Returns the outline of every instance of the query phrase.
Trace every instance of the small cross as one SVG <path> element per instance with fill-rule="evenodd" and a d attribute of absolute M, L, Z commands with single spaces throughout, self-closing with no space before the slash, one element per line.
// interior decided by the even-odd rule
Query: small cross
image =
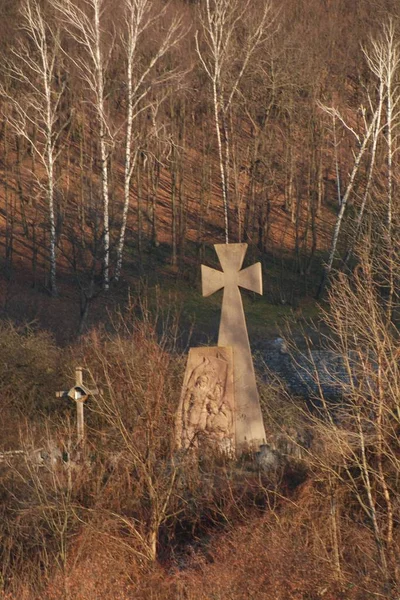
<path fill-rule="evenodd" d="M 241 296 L 239 286 L 262 295 L 262 277 L 261 264 L 257 263 L 242 270 L 241 269 L 247 249 L 247 244 L 243 243 L 236 244 L 218 244 L 214 246 L 222 267 L 222 272 L 206 266 L 202 265 L 202 288 L 203 296 L 209 296 L 223 287 L 224 291 L 218 341 L 218 347 L 233 347 L 235 409 L 236 415 L 236 446 L 246 446 L 258 450 L 258 446 L 265 443 L 265 432 L 258 395 L 254 370 Z"/>
<path fill-rule="evenodd" d="M 67 397 L 76 402 L 77 414 L 77 443 L 83 446 L 85 437 L 84 424 L 84 411 L 83 406 L 88 397 L 96 395 L 99 391 L 98 389 L 89 390 L 83 383 L 83 368 L 79 366 L 75 371 L 75 385 L 69 390 L 56 392 L 56 398 Z"/>

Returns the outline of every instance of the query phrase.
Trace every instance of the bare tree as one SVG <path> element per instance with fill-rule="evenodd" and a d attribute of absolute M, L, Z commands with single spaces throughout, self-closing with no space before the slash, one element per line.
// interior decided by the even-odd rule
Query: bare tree
<path fill-rule="evenodd" d="M 400 44 L 394 23 L 391 19 L 384 26 L 380 38 L 370 40 L 371 49 L 363 49 L 369 67 L 379 80 L 379 96 L 381 104 L 386 103 L 386 120 L 384 130 L 387 148 L 387 175 L 386 236 L 389 256 L 388 265 L 389 293 L 388 310 L 390 314 L 392 309 L 391 305 L 394 294 L 393 249 L 392 231 L 393 219 L 393 202 L 394 196 L 393 192 L 394 182 L 394 156 L 397 149 L 397 131 L 399 114 L 398 105 L 400 100 L 398 75 L 400 64 Z"/>
<path fill-rule="evenodd" d="M 23 91 L 19 90 L 18 97 L 2 86 L 1 93 L 9 106 L 7 118 L 9 123 L 18 135 L 27 141 L 39 159 L 44 169 L 45 179 L 32 173 L 40 189 L 45 191 L 47 197 L 50 232 L 49 248 L 50 262 L 50 288 L 52 295 L 57 295 L 56 237 L 55 193 L 56 187 L 55 164 L 59 156 L 59 139 L 63 129 L 59 121 L 59 103 L 65 88 L 56 76 L 60 52 L 59 41 L 59 29 L 50 25 L 46 19 L 40 4 L 35 0 L 24 0 L 20 10 L 22 21 L 22 30 L 25 35 L 24 40 L 20 40 L 12 50 L 12 58 L 6 66 L 7 73 L 12 80 L 21 86 Z"/>
<path fill-rule="evenodd" d="M 370 192 L 375 169 L 378 144 L 382 131 L 384 131 L 387 150 L 387 181 L 386 224 L 385 231 L 390 256 L 392 254 L 391 243 L 393 212 L 393 159 L 396 148 L 396 138 L 395 129 L 397 125 L 398 114 L 396 110 L 399 99 L 397 79 L 400 62 L 400 49 L 399 44 L 396 40 L 396 32 L 393 22 L 389 21 L 384 27 L 382 35 L 376 39 L 371 39 L 369 47 L 363 48 L 363 53 L 370 71 L 376 78 L 376 101 L 368 95 L 369 111 L 371 115 L 369 122 L 367 120 L 367 111 L 366 107 L 361 107 L 364 124 L 364 132 L 360 135 L 340 114 L 336 109 L 320 105 L 324 111 L 330 114 L 334 120 L 338 118 L 342 125 L 355 136 L 359 148 L 355 158 L 349 181 L 341 202 L 333 235 L 330 253 L 321 284 L 319 294 L 323 291 L 333 264 L 342 222 L 348 201 L 353 191 L 355 178 L 359 170 L 361 160 L 371 141 L 370 163 L 361 204 L 356 221 L 354 243 L 358 237 Z M 393 296 L 393 285 L 392 262 L 389 255 L 389 278 L 390 296 Z M 346 264 L 351 254 L 351 248 L 345 259 Z M 386 120 L 382 123 L 384 118 L 383 113 L 386 106 Z"/>
<path fill-rule="evenodd" d="M 113 136 L 106 110 L 106 97 L 105 76 L 113 44 L 113 40 L 110 42 L 107 53 L 104 48 L 106 35 L 102 21 L 104 14 L 105 0 L 85 0 L 82 8 L 76 3 L 71 0 L 50 0 L 52 5 L 56 9 L 72 39 L 84 50 L 83 55 L 69 56 L 87 85 L 92 95 L 92 102 L 99 128 L 98 134 L 101 169 L 102 197 L 103 201 L 103 243 L 104 247 L 103 268 L 103 284 L 105 291 L 109 289 L 110 276 L 109 272 L 110 262 L 110 230 L 109 207 L 109 185 L 108 162 L 113 140 Z"/>
<path fill-rule="evenodd" d="M 201 47 L 198 30 L 195 37 L 196 48 L 201 64 L 211 83 L 214 115 L 214 123 L 217 141 L 221 186 L 224 211 L 225 241 L 229 243 L 229 180 L 229 166 L 230 148 L 228 136 L 228 114 L 235 96 L 238 94 L 241 81 L 257 48 L 265 41 L 273 20 L 272 4 L 270 0 L 266 0 L 256 22 L 250 23 L 247 18 L 251 4 L 249 0 L 243 3 L 238 0 L 205 0 L 200 16 L 202 36 L 205 42 L 206 50 Z M 246 20 L 247 29 L 244 44 L 240 49 L 236 48 L 234 42 L 239 26 Z"/>
<path fill-rule="evenodd" d="M 350 130 L 357 140 L 358 150 L 355 157 L 349 180 L 342 198 L 333 233 L 329 255 L 321 281 L 317 295 L 319 298 L 323 293 L 326 285 L 329 279 L 336 253 L 341 228 L 346 208 L 355 184 L 356 177 L 359 171 L 362 159 L 368 147 L 369 142 L 376 129 L 376 125 L 380 111 L 380 106 L 375 108 L 368 123 L 365 108 L 361 107 L 362 114 L 364 122 L 364 130 L 360 135 L 351 127 L 347 123 L 343 117 L 336 109 L 327 107 L 321 104 L 321 108 L 331 116 L 336 117 L 340 120 L 344 127 Z"/>
<path fill-rule="evenodd" d="M 393 161 L 396 145 L 396 141 L 395 128 L 397 124 L 398 114 L 397 109 L 400 97 L 398 93 L 398 71 L 400 64 L 400 42 L 396 40 L 397 34 L 395 26 L 391 19 L 387 24 L 384 25 L 382 35 L 377 39 L 371 39 L 371 50 L 364 49 L 364 53 L 369 67 L 379 80 L 380 85 L 384 88 L 386 103 L 386 124 L 387 154 L 387 225 L 389 237 L 391 232 L 393 217 Z"/>
<path fill-rule="evenodd" d="M 336 385 L 342 397 L 333 406 L 326 397 L 317 367 L 313 367 L 323 419 L 318 416 L 312 416 L 318 441 L 309 457 L 311 462 L 324 472 L 325 476 L 336 481 L 343 493 L 348 493 L 355 501 L 364 517 L 360 520 L 371 531 L 376 547 L 377 562 L 387 586 L 395 580 L 398 585 L 398 539 L 395 525 L 399 518 L 399 506 L 397 501 L 400 466 L 397 437 L 400 415 L 398 400 L 400 388 L 400 371 L 398 365 L 398 328 L 394 322 L 388 322 L 387 311 L 381 295 L 381 282 L 386 270 L 386 262 L 383 256 L 376 257 L 368 240 L 363 240 L 362 249 L 358 254 L 359 266 L 353 278 L 340 273 L 329 291 L 329 309 L 325 315 L 325 321 L 335 333 L 335 339 L 329 342 L 330 351 L 340 358 L 341 368 L 337 370 Z M 399 256 L 396 250 L 394 263 L 396 279 L 399 275 Z M 399 298 L 397 293 L 394 299 L 397 306 Z"/>
<path fill-rule="evenodd" d="M 149 0 L 124 0 L 125 23 L 125 34 L 122 39 L 126 54 L 126 109 L 124 187 L 124 198 L 121 227 L 117 247 L 115 278 L 118 282 L 121 272 L 128 212 L 130 203 L 131 181 L 135 167 L 138 150 L 137 138 L 134 134 L 134 124 L 139 114 L 148 108 L 151 103 L 149 96 L 151 90 L 154 86 L 169 81 L 177 76 L 176 71 L 157 76 L 154 72 L 156 66 L 166 53 L 179 42 L 184 33 L 181 16 L 174 17 L 159 41 L 157 48 L 145 64 L 139 58 L 140 44 L 152 26 L 165 19 L 167 5 L 159 12 L 153 14 L 153 3 Z"/>
<path fill-rule="evenodd" d="M 101 340 L 96 334 L 91 344 L 96 372 L 95 377 L 104 384 L 104 391 L 96 399 L 94 410 L 102 420 L 108 439 L 113 441 L 114 457 L 114 474 L 107 483 L 108 493 L 114 488 L 117 495 L 116 499 L 109 498 L 104 515 L 110 522 L 128 531 L 136 555 L 147 561 L 155 561 L 157 557 L 159 532 L 163 523 L 181 511 L 177 486 L 179 481 L 180 465 L 173 460 L 174 444 L 174 417 L 176 408 L 173 402 L 167 402 L 166 397 L 175 383 L 172 376 L 170 355 L 163 349 L 166 338 L 158 344 L 149 316 L 141 324 L 132 326 L 128 318 L 116 319 L 115 324 L 119 332 L 116 337 Z"/>

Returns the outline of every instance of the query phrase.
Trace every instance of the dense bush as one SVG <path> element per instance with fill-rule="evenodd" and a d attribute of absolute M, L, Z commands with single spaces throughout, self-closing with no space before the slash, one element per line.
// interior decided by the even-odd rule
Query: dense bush
<path fill-rule="evenodd" d="M 67 360 L 64 353 L 58 348 L 50 334 L 30 326 L 16 326 L 9 322 L 0 322 L 0 395 L 3 419 L 0 427 L 2 442 L 2 449 L 17 448 L 20 442 L 20 427 L 24 428 L 26 420 L 35 421 L 60 409 L 60 401 L 55 398 L 55 391 L 65 384 L 62 380 L 63 371 L 66 371 L 65 364 Z"/>

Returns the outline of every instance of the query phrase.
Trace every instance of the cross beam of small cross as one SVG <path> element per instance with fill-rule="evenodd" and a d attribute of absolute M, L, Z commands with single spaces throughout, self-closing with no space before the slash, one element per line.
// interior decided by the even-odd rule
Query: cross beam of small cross
<path fill-rule="evenodd" d="M 223 272 L 202 265 L 202 288 L 203 296 L 208 296 L 222 288 L 224 289 L 218 341 L 218 347 L 233 347 L 235 409 L 236 417 L 235 437 L 237 449 L 246 446 L 257 450 L 259 445 L 265 443 L 265 432 L 258 395 L 253 364 L 242 301 L 239 286 L 262 295 L 262 279 L 261 264 L 257 263 L 242 270 L 241 269 L 248 245 L 244 243 L 236 244 L 218 244 L 214 246 L 222 267 Z"/>
<path fill-rule="evenodd" d="M 83 383 L 83 368 L 79 366 L 75 368 L 75 385 L 68 390 L 56 392 L 56 398 L 67 397 L 76 402 L 77 416 L 77 443 L 80 445 L 84 445 L 85 436 L 84 421 L 84 411 L 83 406 L 85 401 L 91 396 L 95 395 L 100 392 L 97 388 L 90 390 Z"/>

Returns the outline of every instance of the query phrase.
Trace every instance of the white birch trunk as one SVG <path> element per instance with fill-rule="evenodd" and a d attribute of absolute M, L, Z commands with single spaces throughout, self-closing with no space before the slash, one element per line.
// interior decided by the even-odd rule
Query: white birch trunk
<path fill-rule="evenodd" d="M 23 84 L 26 93 L 20 98 L 12 97 L 1 85 L 0 92 L 13 107 L 13 115 L 8 117 L 8 121 L 18 136 L 27 140 L 43 166 L 45 176 L 37 182 L 45 191 L 48 208 L 49 230 L 50 293 L 57 296 L 56 230 L 55 203 L 55 188 L 56 184 L 55 167 L 58 154 L 55 145 L 62 131 L 62 125 L 55 129 L 58 113 L 58 107 L 63 90 L 54 88 L 54 78 L 58 49 L 57 30 L 51 30 L 49 24 L 45 21 L 39 4 L 34 0 L 25 0 L 20 9 L 24 30 L 32 45 L 30 50 L 24 42 L 17 42 L 12 51 L 14 59 L 5 67 L 9 76 Z"/>
<path fill-rule="evenodd" d="M 130 192 L 131 180 L 136 160 L 136 153 L 132 161 L 132 139 L 134 115 L 134 88 L 133 75 L 135 52 L 139 33 L 140 17 L 134 9 L 136 6 L 128 4 L 128 12 L 130 10 L 128 17 L 127 62 L 127 119 L 125 149 L 124 186 L 124 199 L 121 228 L 117 248 L 117 256 L 115 276 L 115 280 L 118 281 L 121 273 L 128 212 L 130 201 Z M 144 0 L 144 9 L 148 0 Z"/>
<path fill-rule="evenodd" d="M 238 92 L 240 82 L 256 49 L 266 38 L 266 31 L 274 20 L 271 15 L 272 4 L 267 0 L 257 23 L 249 23 L 241 55 L 233 53 L 233 41 L 238 23 L 246 20 L 250 0 L 246 0 L 242 3 L 238 0 L 206 0 L 201 16 L 203 34 L 209 52 L 209 56 L 200 49 L 197 31 L 195 37 L 197 54 L 204 69 L 211 82 L 214 119 L 218 149 L 219 167 L 223 202 L 225 237 L 225 242 L 229 244 L 229 198 L 228 181 L 230 152 L 226 119 L 231 107 L 234 98 Z M 230 73 L 232 76 L 230 84 L 226 85 L 224 76 Z M 221 137 L 221 118 L 222 114 L 224 133 L 224 141 Z"/>
<path fill-rule="evenodd" d="M 352 244 L 349 249 L 344 260 L 344 264 L 347 265 L 352 255 L 355 243 L 357 242 L 365 210 L 369 196 L 376 159 L 376 153 L 381 124 L 384 95 L 384 89 L 383 82 L 381 79 L 379 89 L 379 99 L 377 111 L 377 118 L 372 140 L 371 157 L 367 179 L 362 201 L 356 221 L 355 233 L 352 242 Z"/>
<path fill-rule="evenodd" d="M 109 290 L 110 277 L 109 273 L 110 255 L 109 205 L 108 163 L 108 154 L 105 123 L 104 88 L 104 62 L 101 49 L 101 36 L 100 13 L 103 0 L 93 0 L 95 47 L 94 45 L 96 77 L 96 106 L 99 124 L 100 151 L 103 206 L 103 242 L 104 246 L 103 269 L 103 286 L 105 291 Z"/>
<path fill-rule="evenodd" d="M 68 58 L 75 66 L 90 90 L 93 98 L 93 105 L 99 129 L 100 162 L 101 166 L 101 183 L 103 207 L 103 286 L 106 292 L 109 288 L 110 276 L 109 272 L 110 258 L 109 196 L 108 168 L 109 146 L 112 136 L 105 110 L 106 99 L 104 78 L 108 60 L 103 55 L 102 46 L 104 39 L 101 23 L 102 12 L 105 0 L 86 0 L 83 9 L 71 0 L 48 0 L 61 17 L 68 32 L 77 45 L 83 49 L 84 54 L 68 54 Z M 92 10 L 91 14 L 87 14 L 86 9 Z M 112 45 L 108 50 L 111 52 Z"/>
<path fill-rule="evenodd" d="M 388 187 L 387 210 L 387 233 L 388 255 L 388 262 L 389 296 L 387 306 L 388 319 L 391 320 L 393 308 L 393 300 L 395 292 L 395 284 L 394 277 L 392 228 L 393 214 L 393 157 L 394 153 L 393 142 L 393 130 L 394 126 L 393 109 L 395 102 L 393 81 L 399 64 L 398 49 L 397 45 L 394 40 L 395 30 L 392 22 L 390 22 L 386 30 L 387 47 L 386 66 L 387 106 L 387 134 L 388 156 L 387 160 L 388 166 Z"/>
<path fill-rule="evenodd" d="M 392 221 L 392 208 L 393 186 L 393 143 L 392 139 L 393 119 L 392 111 L 393 109 L 393 94 L 392 79 L 397 66 L 395 63 L 394 48 L 394 43 L 393 39 L 394 33 L 393 27 L 389 26 L 387 33 L 387 40 L 386 75 L 387 97 L 387 134 L 388 156 L 387 160 L 388 164 L 388 189 L 387 212 L 387 218 L 388 238 L 390 239 L 391 235 Z"/>
<path fill-rule="evenodd" d="M 336 179 L 337 193 L 338 201 L 338 205 L 340 208 L 342 199 L 341 196 L 341 184 L 339 164 L 338 155 L 338 144 L 336 132 L 336 117 L 337 116 L 333 115 L 333 127 L 334 147 L 335 169 Z"/>
<path fill-rule="evenodd" d="M 51 73 L 49 69 L 47 47 L 46 40 L 44 35 L 43 42 L 43 51 L 42 55 L 43 73 L 43 80 L 46 102 L 46 122 L 45 126 L 46 132 L 47 177 L 48 179 L 48 200 L 49 212 L 50 234 L 50 284 L 51 294 L 57 296 L 56 271 L 56 229 L 55 218 L 54 195 L 54 157 L 53 134 L 53 123 L 54 119 L 50 77 Z"/>
<path fill-rule="evenodd" d="M 396 30 L 393 22 L 390 18 L 388 22 L 383 28 L 383 34 L 376 40 L 371 40 L 371 47 L 369 51 L 363 50 L 371 71 L 379 78 L 381 97 L 386 92 L 386 108 L 387 112 L 386 127 L 387 157 L 387 191 L 386 224 L 385 236 L 387 244 L 387 256 L 389 291 L 389 296 L 387 304 L 387 311 L 389 320 L 391 319 L 393 307 L 393 300 L 395 289 L 393 266 L 393 249 L 392 232 L 393 210 L 393 158 L 397 148 L 394 148 L 393 139 L 393 132 L 397 115 L 394 115 L 394 110 L 399 99 L 396 89 L 396 77 L 400 62 L 400 45 L 396 38 Z"/>
<path fill-rule="evenodd" d="M 375 128 L 378 115 L 378 110 L 376 110 L 370 123 L 366 131 L 358 153 L 355 160 L 348 185 L 342 200 L 333 233 L 330 252 L 318 292 L 317 296 L 321 295 L 329 278 L 336 252 L 340 231 L 348 200 L 353 189 L 355 179 L 359 169 L 360 164 L 371 136 Z"/>
<path fill-rule="evenodd" d="M 181 17 L 174 18 L 166 30 L 157 50 L 147 63 L 140 68 L 140 63 L 136 61 L 139 42 L 144 33 L 155 21 L 164 17 L 165 10 L 161 11 L 156 18 L 152 17 L 151 12 L 152 4 L 150 0 L 124 0 L 125 11 L 126 37 L 125 41 L 127 57 L 127 115 L 125 135 L 124 197 L 121 226 L 118 240 L 115 276 L 115 280 L 118 281 L 121 273 L 129 207 L 130 203 L 131 182 L 137 159 L 137 149 L 132 148 L 134 137 L 134 128 L 135 120 L 143 109 L 141 103 L 145 102 L 153 85 L 161 82 L 162 78 L 155 76 L 152 84 L 145 84 L 146 78 L 169 49 L 176 45 L 184 34 L 181 29 Z M 166 76 L 170 80 L 172 76 Z"/>
<path fill-rule="evenodd" d="M 378 112 L 376 124 L 373 136 L 371 154 L 371 159 L 367 182 L 364 194 L 363 199 L 357 219 L 356 237 L 357 239 L 361 225 L 367 202 L 372 181 L 376 157 L 377 143 L 379 138 L 379 134 L 381 125 L 382 112 L 384 96 L 384 92 L 382 83 L 381 82 L 379 92 L 379 102 L 377 112 Z"/>
<path fill-rule="evenodd" d="M 225 167 L 220 127 L 218 93 L 216 80 L 214 78 L 213 83 L 213 94 L 214 116 L 218 150 L 220 172 L 224 214 L 225 238 L 225 243 L 229 244 L 229 228 L 228 205 L 227 183 L 225 173 Z"/>

